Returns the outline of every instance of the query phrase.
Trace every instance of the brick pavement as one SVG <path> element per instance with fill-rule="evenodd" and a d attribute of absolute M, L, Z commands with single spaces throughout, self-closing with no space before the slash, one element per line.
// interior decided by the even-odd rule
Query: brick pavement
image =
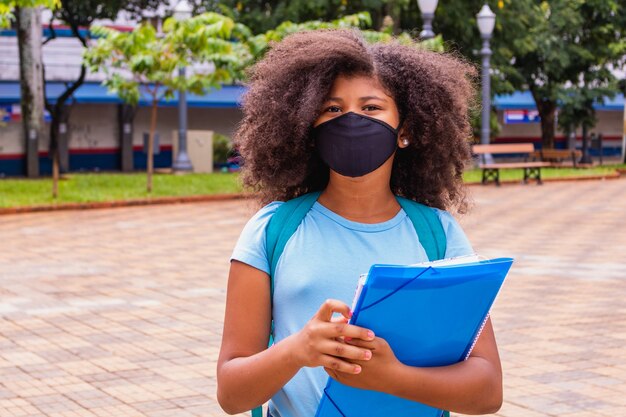
<path fill-rule="evenodd" d="M 0 216 L 0 417 L 206 417 L 223 415 L 215 399 L 215 365 L 219 347 L 229 255 L 236 238 L 253 207 L 244 200 L 193 204 Z M 568 417 L 626 416 L 626 262 L 626 180 L 598 182 L 551 183 L 540 186 L 471 187 L 477 207 L 461 220 L 476 249 L 485 256 L 512 255 L 518 260 L 492 313 L 505 373 L 505 404 L 497 415 L 501 417 L 563 416 Z"/>

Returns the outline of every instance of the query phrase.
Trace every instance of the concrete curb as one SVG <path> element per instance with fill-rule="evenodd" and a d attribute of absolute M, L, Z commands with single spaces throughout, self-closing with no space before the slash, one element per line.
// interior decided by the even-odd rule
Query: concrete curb
<path fill-rule="evenodd" d="M 243 193 L 233 193 L 229 194 L 201 195 L 195 196 L 165 197 L 161 197 L 142 199 L 79 203 L 65 203 L 45 205 L 0 208 L 0 215 L 18 214 L 27 213 L 69 210 L 102 209 L 135 206 L 139 206 L 163 204 L 175 204 L 199 202 L 223 201 L 248 198 L 248 195 Z"/>
<path fill-rule="evenodd" d="M 230 194 L 224 194 L 170 197 L 160 197 L 143 199 L 80 203 L 67 203 L 33 206 L 27 206 L 4 208 L 0 208 L 0 215 L 4 215 L 30 213 L 69 210 L 103 209 L 123 207 L 152 205 L 163 204 L 175 204 L 232 200 L 250 198 L 250 194 L 240 193 L 234 193 Z M 626 170 L 620 170 L 612 174 L 565 178 L 544 179 L 543 183 L 556 182 L 590 181 L 613 180 L 621 178 L 620 172 L 626 176 Z M 521 180 L 505 180 L 500 182 L 502 185 L 521 184 Z M 480 182 L 466 184 L 469 186 L 483 186 Z M 532 181 L 527 185 L 533 185 Z M 491 183 L 487 185 L 495 185 Z"/>

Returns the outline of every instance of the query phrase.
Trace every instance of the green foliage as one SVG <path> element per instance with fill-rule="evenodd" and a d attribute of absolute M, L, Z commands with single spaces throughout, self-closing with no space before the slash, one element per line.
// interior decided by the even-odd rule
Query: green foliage
<path fill-rule="evenodd" d="M 54 8 L 60 6 L 60 0 L 0 0 L 0 29 L 4 28 L 9 27 L 11 22 L 14 18 L 13 11 L 15 7 L 37 7 L 41 6 L 49 8 Z"/>
<path fill-rule="evenodd" d="M 141 96 L 140 87 L 145 84 L 164 86 L 162 94 L 170 98 L 177 89 L 200 93 L 210 87 L 218 87 L 219 83 L 245 79 L 245 69 L 265 54 L 271 42 L 278 42 L 291 33 L 327 28 L 361 28 L 367 40 L 371 42 L 388 42 L 393 37 L 390 33 L 364 29 L 373 25 L 369 12 L 360 12 L 329 21 L 315 20 L 298 23 L 286 21 L 262 34 L 254 35 L 252 30 L 242 23 L 235 23 L 231 18 L 212 12 L 207 12 L 181 23 L 172 18 L 166 20 L 163 26 L 163 37 L 158 37 L 154 28 L 146 24 L 140 26 L 130 33 L 122 33 L 106 28 L 95 28 L 91 31 L 102 38 L 85 54 L 85 61 L 92 70 L 101 70 L 107 73 L 106 85 L 129 103 L 136 104 Z M 173 75 L 173 70 L 193 63 L 211 63 L 216 70 L 181 78 Z M 440 51 L 444 50 L 441 36 L 422 43 L 418 46 Z M 409 33 L 404 32 L 396 37 L 401 42 L 408 44 L 414 42 Z M 122 69 L 132 73 L 133 77 L 125 76 Z"/>
<path fill-rule="evenodd" d="M 560 90 L 558 94 L 558 99 L 560 106 L 558 121 L 559 127 L 565 132 L 570 132 L 575 131 L 578 127 L 593 128 L 597 122 L 594 104 L 602 103 L 606 97 L 612 97 L 615 93 L 616 89 L 612 83 L 606 87 L 600 86 L 595 86 L 583 84 L 582 86 L 571 86 Z"/>
<path fill-rule="evenodd" d="M 77 26 L 83 26 L 87 27 L 96 19 L 109 19 L 114 20 L 120 10 L 124 10 L 135 16 L 140 16 L 143 11 L 157 8 L 159 4 L 165 2 L 163 0 L 56 0 L 0 0 L 0 29 L 8 27 L 14 18 L 12 11 L 16 7 L 37 7 L 42 6 L 52 10 L 55 17 L 60 19 L 67 23 L 76 22 Z"/>
<path fill-rule="evenodd" d="M 626 39 L 624 38 L 626 25 L 626 15 L 619 12 L 617 0 L 560 0 L 548 2 L 536 2 L 529 0 L 510 2 L 498 13 L 501 20 L 500 33 L 495 34 L 502 39 L 499 50 L 499 66 L 511 61 L 509 70 L 512 86 L 538 90 L 544 96 L 553 99 L 557 98 L 558 91 L 567 82 L 578 84 L 582 74 L 593 71 L 594 78 L 612 76 L 603 71 L 609 63 L 623 62 L 626 51 Z"/>
<path fill-rule="evenodd" d="M 249 27 L 253 33 L 258 34 L 267 32 L 276 28 L 286 21 L 297 23 L 312 21 L 324 21 L 328 22 L 341 17 L 356 14 L 360 12 L 367 12 L 374 17 L 374 27 L 379 28 L 384 16 L 383 12 L 389 2 L 385 0 L 318 0 L 314 1 L 306 0 L 226 0 L 219 1 L 210 0 L 194 0 L 197 11 L 212 11 L 224 14 Z M 401 0 L 400 3 L 409 2 L 409 0 Z"/>
<path fill-rule="evenodd" d="M 59 0 L 61 6 L 54 10 L 54 16 L 72 26 L 90 27 L 95 19 L 106 19 L 115 20 L 119 12 L 123 10 L 127 12 L 133 17 L 140 18 L 145 11 L 150 10 L 154 10 L 161 4 L 168 5 L 167 0 Z"/>
<path fill-rule="evenodd" d="M 248 42 L 252 56 L 256 59 L 262 57 L 269 47 L 270 42 L 278 42 L 290 34 L 303 31 L 320 29 L 337 28 L 348 28 L 355 27 L 362 28 L 371 25 L 371 19 L 369 13 L 360 13 L 348 16 L 330 21 L 314 20 L 298 23 L 287 21 L 280 23 L 276 28 L 269 30 L 264 33 L 248 38 Z"/>
<path fill-rule="evenodd" d="M 518 90 L 530 90 L 535 98 L 536 103 L 542 117 L 547 116 L 556 108 L 558 103 L 565 107 L 574 106 L 572 120 L 579 118 L 583 103 L 589 103 L 614 90 L 615 79 L 608 69 L 612 65 L 619 68 L 624 65 L 626 54 L 626 17 L 621 0 L 554 0 L 550 1 L 526 0 L 489 0 L 489 4 L 496 14 L 496 24 L 491 44 L 493 51 L 492 62 L 492 84 L 494 93 L 508 93 Z M 434 21 L 434 32 L 439 33 L 466 57 L 478 63 L 481 42 L 476 24 L 475 15 L 483 4 L 484 0 L 449 0 L 439 4 Z M 543 136 L 545 141 L 551 140 L 550 132 L 546 131 Z M 593 112 L 586 109 L 586 117 L 594 117 Z"/>
<path fill-rule="evenodd" d="M 214 133 L 213 138 L 213 159 L 215 163 L 225 163 L 230 155 L 232 151 L 232 143 L 231 139 L 227 136 L 218 133 Z"/>
<path fill-rule="evenodd" d="M 480 141 L 482 125 L 482 115 L 481 108 L 477 106 L 470 109 L 470 122 L 472 130 L 472 135 L 474 143 L 479 143 Z M 497 137 L 501 130 L 501 126 L 498 121 L 497 112 L 492 110 L 490 113 L 490 138 L 494 138 Z"/>
<path fill-rule="evenodd" d="M 93 33 L 100 37 L 94 46 L 88 49 L 84 56 L 85 61 L 92 71 L 102 70 L 106 75 L 105 85 L 128 103 L 136 105 L 141 98 L 142 88 L 151 95 L 152 101 L 158 101 L 161 97 L 172 98 L 176 90 L 181 90 L 201 94 L 211 88 L 219 88 L 221 84 L 231 82 L 242 65 L 242 58 L 229 40 L 236 26 L 232 19 L 213 13 L 206 13 L 184 21 L 168 18 L 163 25 L 163 34 L 159 35 L 151 24 L 141 24 L 131 32 L 120 32 L 110 28 L 96 27 L 92 29 Z M 205 64 L 206 70 L 198 70 L 184 77 L 179 76 L 177 70 L 195 64 Z"/>
<path fill-rule="evenodd" d="M 255 59 L 259 59 L 267 50 L 271 42 L 278 42 L 290 34 L 298 32 L 310 30 L 340 28 L 359 28 L 367 41 L 372 43 L 379 42 L 388 42 L 392 40 L 394 36 L 387 31 L 378 31 L 366 29 L 372 25 L 372 20 L 369 12 L 360 12 L 355 14 L 346 16 L 329 21 L 315 20 L 298 23 L 287 21 L 283 22 L 274 29 L 268 31 L 262 34 L 250 37 L 246 40 L 251 56 Z M 444 51 L 443 43 L 441 37 L 436 38 L 416 44 L 416 46 L 438 51 Z M 399 42 L 406 44 L 415 44 L 412 36 L 408 32 L 403 32 L 395 37 Z"/>

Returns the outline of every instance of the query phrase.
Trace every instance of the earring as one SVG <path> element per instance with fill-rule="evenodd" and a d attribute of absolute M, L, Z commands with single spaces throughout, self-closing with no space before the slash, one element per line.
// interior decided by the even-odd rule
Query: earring
<path fill-rule="evenodd" d="M 408 146 L 409 144 L 409 143 L 408 139 L 404 139 L 403 138 L 402 143 L 404 146 Z"/>

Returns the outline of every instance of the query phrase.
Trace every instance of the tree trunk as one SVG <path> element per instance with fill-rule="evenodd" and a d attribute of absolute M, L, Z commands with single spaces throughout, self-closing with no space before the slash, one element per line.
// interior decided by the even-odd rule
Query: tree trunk
<path fill-rule="evenodd" d="M 52 120 L 50 128 L 49 158 L 52 160 L 52 198 L 55 199 L 58 197 L 59 165 L 59 148 L 58 143 L 60 116 L 56 112 L 52 112 Z"/>
<path fill-rule="evenodd" d="M 46 107 L 50 113 L 52 120 L 50 128 L 50 139 L 49 152 L 52 159 L 53 171 L 53 187 L 52 192 L 53 198 L 57 198 L 58 194 L 59 164 L 59 130 L 60 124 L 63 119 L 63 115 L 66 110 L 65 105 L 67 101 L 85 81 L 87 69 L 84 63 L 81 66 L 80 74 L 77 80 L 66 89 L 57 99 L 56 103 L 53 106 L 47 99 L 45 102 Z M 80 41 L 84 48 L 87 48 L 87 40 L 80 35 L 78 22 L 66 22 L 70 24 L 70 28 L 75 37 Z M 42 73 L 42 79 L 45 85 L 45 78 Z"/>
<path fill-rule="evenodd" d="M 399 5 L 397 0 L 393 0 L 387 2 L 384 8 L 386 13 L 383 14 L 383 22 L 385 17 L 385 16 L 389 16 L 393 22 L 393 34 L 398 35 L 401 31 L 401 5 Z M 382 28 L 380 27 L 375 30 L 379 30 Z"/>
<path fill-rule="evenodd" d="M 26 160 L 26 176 L 31 177 L 39 177 L 39 158 L 38 154 L 39 140 L 43 135 L 44 127 L 44 91 L 43 78 L 41 10 L 37 8 L 17 8 L 16 12 L 17 20 L 17 32 L 20 61 L 21 107 Z"/>
<path fill-rule="evenodd" d="M 60 164 L 58 146 L 56 150 L 52 156 L 52 168 L 53 184 L 52 195 L 54 199 L 58 198 L 58 193 L 59 173 L 60 171 L 59 166 Z"/>
<path fill-rule="evenodd" d="M 623 127 L 622 148 L 622 158 L 623 158 L 622 162 L 626 165 L 626 106 L 624 107 L 623 116 Z M 625 97 L 626 95 L 626 90 L 624 93 Z"/>
<path fill-rule="evenodd" d="M 154 138 L 156 129 L 157 113 L 157 107 L 158 101 L 153 99 L 152 105 L 150 130 L 148 142 L 147 169 L 147 192 L 151 193 L 153 188 L 152 179 L 153 171 L 154 155 L 153 157 L 154 149 Z"/>
<path fill-rule="evenodd" d="M 69 172 L 70 167 L 69 160 L 69 130 L 70 106 L 64 106 L 60 109 L 59 120 L 59 132 L 57 140 L 58 151 L 57 153 L 58 157 L 59 173 L 62 174 Z"/>
<path fill-rule="evenodd" d="M 118 104 L 118 132 L 120 151 L 120 168 L 122 172 L 132 172 L 134 167 L 133 148 L 133 122 L 136 112 L 137 107 L 126 104 Z"/>
<path fill-rule="evenodd" d="M 585 164 L 592 165 L 593 161 L 589 152 L 589 144 L 588 127 L 586 123 L 582 123 L 582 156 L 578 164 Z"/>
<path fill-rule="evenodd" d="M 548 104 L 544 103 L 540 112 L 541 123 L 542 137 L 542 148 L 546 149 L 553 149 L 555 145 L 555 126 L 556 103 L 551 102 Z"/>
<path fill-rule="evenodd" d="M 554 148 L 555 142 L 555 126 L 556 118 L 555 120 L 557 105 L 556 101 L 543 98 L 541 95 L 531 88 L 531 92 L 537 107 L 540 117 L 542 136 L 542 147 L 546 149 L 550 149 Z"/>

